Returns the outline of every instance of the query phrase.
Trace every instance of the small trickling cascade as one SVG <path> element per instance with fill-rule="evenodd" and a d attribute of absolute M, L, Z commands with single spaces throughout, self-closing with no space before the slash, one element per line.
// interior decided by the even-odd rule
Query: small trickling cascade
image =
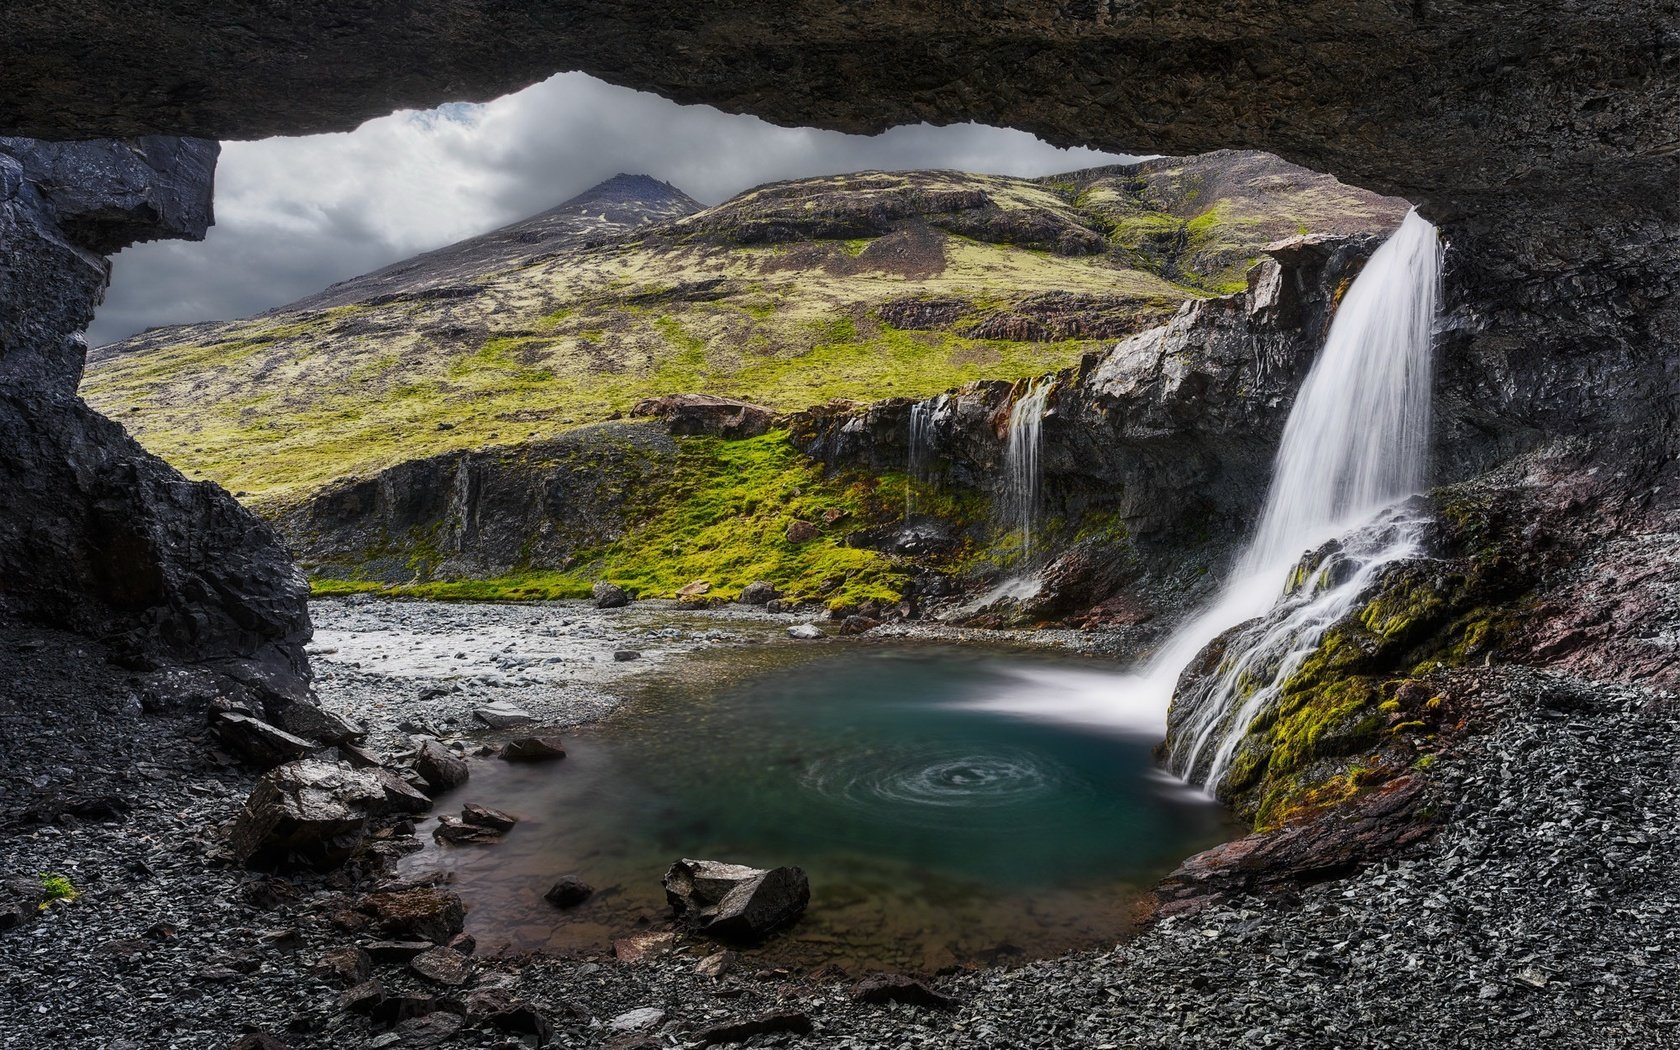
<path fill-rule="evenodd" d="M 1008 421 L 1004 454 L 1005 480 L 1000 516 L 1006 525 L 1020 531 L 1023 559 L 1030 559 L 1033 551 L 1033 533 L 1039 509 L 1041 480 L 1042 422 L 1054 378 L 1048 376 L 1033 381 L 1028 390 L 1013 406 Z"/>
<path fill-rule="evenodd" d="M 945 399 L 945 394 L 937 398 L 912 404 L 909 411 L 905 518 L 908 522 L 915 510 L 915 493 L 918 487 L 932 484 L 934 480 L 933 463 L 934 414 Z"/>
<path fill-rule="evenodd" d="M 1175 773 L 1215 790 L 1227 772 L 1250 724 L 1318 644 L 1326 630 L 1353 609 L 1386 565 L 1418 554 L 1422 521 L 1389 507 L 1424 483 L 1429 422 L 1433 329 L 1439 301 L 1442 249 L 1436 228 L 1413 212 L 1372 258 L 1349 290 L 1286 424 L 1270 491 L 1256 533 L 1215 605 L 1179 632 L 1156 662 L 1151 680 L 1172 676 L 1164 695 L 1167 702 L 1180 672 L 1207 643 L 1237 624 L 1261 617 L 1230 640 L 1218 669 L 1177 701 L 1189 715 L 1170 757 Z M 1317 564 L 1301 563 L 1302 555 L 1341 535 L 1343 541 Z"/>

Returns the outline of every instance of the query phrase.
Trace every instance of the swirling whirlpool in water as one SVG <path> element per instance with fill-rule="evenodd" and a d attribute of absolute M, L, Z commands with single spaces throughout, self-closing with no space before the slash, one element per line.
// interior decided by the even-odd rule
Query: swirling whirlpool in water
<path fill-rule="evenodd" d="M 1022 749 L 990 747 L 976 750 L 912 751 L 866 751 L 820 759 L 809 766 L 801 779 L 806 790 L 850 808 L 868 811 L 872 817 L 906 823 L 936 822 L 950 817 L 952 809 L 1015 814 L 1026 820 L 1033 811 L 1073 795 L 1088 793 L 1093 788 L 1070 770 L 1041 755 Z"/>

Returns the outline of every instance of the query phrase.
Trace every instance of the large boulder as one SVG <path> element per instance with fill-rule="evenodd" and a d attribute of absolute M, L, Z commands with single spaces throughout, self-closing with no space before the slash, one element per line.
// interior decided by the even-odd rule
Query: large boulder
<path fill-rule="evenodd" d="M 458 895 L 436 887 L 424 886 L 370 893 L 357 905 L 357 909 L 368 916 L 376 928 L 384 935 L 410 942 L 429 942 L 434 945 L 444 945 L 463 930 L 466 908 Z"/>
<path fill-rule="evenodd" d="M 332 868 L 350 858 L 361 844 L 371 818 L 389 811 L 385 787 L 371 774 L 342 763 L 313 758 L 283 764 L 264 775 L 248 797 L 234 823 L 229 845 L 237 861 L 251 866 Z"/>
<path fill-rule="evenodd" d="M 597 581 L 592 588 L 592 597 L 597 608 L 604 609 L 611 609 L 624 607 L 629 604 L 629 597 L 622 587 L 606 581 Z"/>
<path fill-rule="evenodd" d="M 759 941 L 798 918 L 809 904 L 809 883 L 804 871 L 797 867 L 757 868 L 714 861 L 682 859 L 671 867 L 663 879 L 667 899 L 679 919 L 696 931 L 719 939 L 747 943 Z"/>
<path fill-rule="evenodd" d="M 210 717 L 210 727 L 217 740 L 234 755 L 257 767 L 267 769 L 302 758 L 318 749 L 318 745 L 278 728 L 250 715 L 234 711 L 214 711 Z"/>
<path fill-rule="evenodd" d="M 470 773 L 466 761 L 441 742 L 434 739 L 423 740 L 413 759 L 413 768 L 430 792 L 436 794 L 455 788 L 466 782 Z"/>

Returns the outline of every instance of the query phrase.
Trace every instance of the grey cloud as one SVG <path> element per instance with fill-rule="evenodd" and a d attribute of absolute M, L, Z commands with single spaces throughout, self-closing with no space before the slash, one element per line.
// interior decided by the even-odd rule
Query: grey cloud
<path fill-rule="evenodd" d="M 870 137 L 779 126 L 705 107 L 686 107 L 576 74 L 563 75 L 483 106 L 453 105 L 422 113 L 404 112 L 370 122 L 353 133 L 225 144 L 219 169 L 216 202 L 218 223 L 203 243 L 162 242 L 131 247 L 116 258 L 111 292 L 88 335 L 94 346 L 155 325 L 247 316 L 314 292 L 328 284 L 546 209 L 621 171 L 650 174 L 709 204 L 764 182 L 866 169 L 946 168 L 1033 176 L 1132 159 L 1090 151 L 1058 149 L 1022 132 L 974 125 L 901 127 Z"/>

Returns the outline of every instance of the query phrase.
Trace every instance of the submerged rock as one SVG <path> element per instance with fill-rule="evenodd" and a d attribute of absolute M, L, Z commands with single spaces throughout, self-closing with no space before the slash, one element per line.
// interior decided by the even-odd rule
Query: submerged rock
<path fill-rule="evenodd" d="M 566 875 L 558 879 L 545 894 L 545 899 L 557 907 L 564 909 L 574 907 L 584 902 L 594 893 L 594 888 L 575 875 Z"/>
<path fill-rule="evenodd" d="M 441 815 L 433 833 L 434 840 L 455 845 L 476 844 L 486 844 L 500 841 L 503 831 L 494 828 L 468 823 L 459 818 L 449 814 Z"/>
<path fill-rule="evenodd" d="M 563 758 L 567 755 L 561 738 L 550 736 L 524 738 L 512 741 L 505 745 L 498 755 L 505 761 L 518 762 L 527 762 L 550 761 Z"/>
<path fill-rule="evenodd" d="M 786 866 L 766 870 L 715 861 L 684 859 L 674 864 L 663 879 L 667 899 L 679 919 L 697 931 L 721 939 L 753 943 L 797 919 L 809 904 L 809 882 L 802 868 Z"/>

